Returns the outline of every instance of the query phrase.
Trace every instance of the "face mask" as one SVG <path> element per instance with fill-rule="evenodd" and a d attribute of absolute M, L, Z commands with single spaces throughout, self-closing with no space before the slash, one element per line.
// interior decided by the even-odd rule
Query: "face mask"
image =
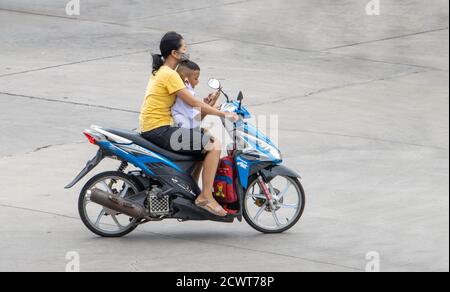
<path fill-rule="evenodd" d="M 181 55 L 180 62 L 182 62 L 190 60 L 190 55 L 189 53 L 185 53 L 177 52 Z"/>

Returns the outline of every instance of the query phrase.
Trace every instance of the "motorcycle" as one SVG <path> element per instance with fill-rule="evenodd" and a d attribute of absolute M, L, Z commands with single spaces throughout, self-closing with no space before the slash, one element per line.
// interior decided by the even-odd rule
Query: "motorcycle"
<path fill-rule="evenodd" d="M 85 130 L 84 134 L 90 143 L 99 147 L 98 152 L 72 182 L 64 188 L 70 189 L 95 168 L 103 159 L 108 158 L 120 161 L 120 165 L 116 171 L 103 172 L 91 178 L 82 188 L 78 203 L 79 214 L 84 225 L 92 232 L 103 237 L 121 237 L 127 235 L 142 224 L 170 219 L 175 219 L 181 222 L 190 221 L 212 221 L 226 223 L 245 220 L 251 227 L 263 233 L 281 233 L 293 227 L 302 216 L 305 206 L 305 193 L 300 180 L 300 175 L 282 165 L 283 159 L 280 151 L 271 140 L 246 121 L 252 116 L 243 103 L 244 95 L 240 92 L 236 101 L 230 100 L 217 79 L 209 79 L 208 86 L 219 91 L 226 97 L 226 102 L 219 108 L 225 112 L 235 112 L 239 117 L 237 123 L 222 119 L 223 126 L 234 141 L 228 148 L 236 169 L 236 174 L 232 182 L 237 194 L 237 201 L 226 207 L 235 210 L 225 217 L 218 217 L 195 205 L 195 201 L 201 190 L 192 175 L 197 164 L 202 161 L 202 157 L 184 155 L 163 149 L 143 138 L 138 132 L 93 126 Z M 134 166 L 135 170 L 126 171 L 130 164 Z"/>

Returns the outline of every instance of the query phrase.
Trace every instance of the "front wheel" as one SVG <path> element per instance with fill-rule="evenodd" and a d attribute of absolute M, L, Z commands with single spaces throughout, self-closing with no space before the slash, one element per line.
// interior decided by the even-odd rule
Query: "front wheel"
<path fill-rule="evenodd" d="M 244 209 L 243 215 L 248 224 L 260 232 L 269 234 L 285 232 L 294 226 L 299 220 L 303 214 L 306 200 L 304 190 L 298 178 L 283 176 L 278 176 L 266 185 L 259 176 L 249 184 L 244 200 Z M 264 189 L 268 189 L 272 197 L 271 202 L 267 198 Z"/>

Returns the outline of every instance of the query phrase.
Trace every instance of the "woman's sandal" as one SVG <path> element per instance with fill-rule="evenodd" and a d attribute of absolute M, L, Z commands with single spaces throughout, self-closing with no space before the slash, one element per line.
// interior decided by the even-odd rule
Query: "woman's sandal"
<path fill-rule="evenodd" d="M 198 207 L 216 216 L 221 217 L 225 217 L 229 214 L 218 204 L 219 205 L 215 208 L 211 207 L 211 204 L 214 202 L 209 201 L 205 201 L 201 202 L 197 201 L 196 200 L 195 205 Z M 223 211 L 224 213 L 221 212 Z"/>

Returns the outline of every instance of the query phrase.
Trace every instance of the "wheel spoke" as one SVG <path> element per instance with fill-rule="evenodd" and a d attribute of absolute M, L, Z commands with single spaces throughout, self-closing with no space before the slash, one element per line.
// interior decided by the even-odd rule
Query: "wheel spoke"
<path fill-rule="evenodd" d="M 263 194 L 250 194 L 247 196 L 258 199 L 262 199 L 266 200 L 267 199 L 265 195 Z"/>
<path fill-rule="evenodd" d="M 111 216 L 113 220 L 119 228 L 120 229 L 122 229 L 124 226 L 121 225 L 118 220 L 116 216 L 115 215 L 111 215 Z"/>
<path fill-rule="evenodd" d="M 101 212 L 99 214 L 95 223 L 95 226 L 99 227 L 100 222 L 103 217 L 106 213 L 105 209 L 103 208 Z"/>
<path fill-rule="evenodd" d="M 280 195 L 279 194 L 278 200 L 281 200 L 287 193 L 292 185 L 293 184 L 289 181 L 288 180 L 285 188 Z"/>
<path fill-rule="evenodd" d="M 101 183 L 106 189 L 109 194 L 113 194 L 112 190 L 108 184 L 104 181 L 101 181 Z"/>
<path fill-rule="evenodd" d="M 268 183 L 269 189 L 269 190 L 272 196 L 276 196 L 276 193 L 274 188 L 271 182 Z"/>
<path fill-rule="evenodd" d="M 255 222 L 259 222 L 259 218 L 265 209 L 267 207 L 265 206 L 266 205 L 262 206 L 255 216 L 254 218 Z"/>
<path fill-rule="evenodd" d="M 278 227 L 283 225 L 282 224 L 281 222 L 280 222 L 276 213 L 273 209 L 272 211 L 272 214 L 276 224 Z"/>
<path fill-rule="evenodd" d="M 128 191 L 130 187 L 130 185 L 126 183 L 125 184 L 124 188 L 120 195 L 121 198 L 124 198 Z"/>
<path fill-rule="evenodd" d="M 298 207 L 298 205 L 294 204 L 281 204 L 279 205 L 281 208 L 292 209 L 297 209 Z"/>

